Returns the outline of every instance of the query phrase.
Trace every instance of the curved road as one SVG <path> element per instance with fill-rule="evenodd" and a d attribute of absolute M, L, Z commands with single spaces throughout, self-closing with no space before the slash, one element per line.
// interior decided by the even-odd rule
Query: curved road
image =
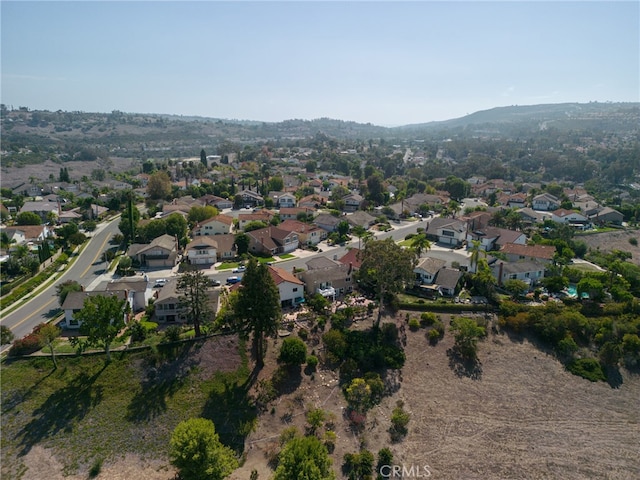
<path fill-rule="evenodd" d="M 74 280 L 86 287 L 102 273 L 107 265 L 101 261 L 102 254 L 108 247 L 109 241 L 115 233 L 119 233 L 118 227 L 119 217 L 106 223 L 100 224 L 82 251 L 75 259 L 72 265 L 54 282 L 43 290 L 33 296 L 22 300 L 23 305 L 7 314 L 2 313 L 1 325 L 9 327 L 17 339 L 29 334 L 37 324 L 50 320 L 52 314 L 59 308 L 56 286 L 67 280 Z M 3 349 L 9 346 L 5 345 Z"/>

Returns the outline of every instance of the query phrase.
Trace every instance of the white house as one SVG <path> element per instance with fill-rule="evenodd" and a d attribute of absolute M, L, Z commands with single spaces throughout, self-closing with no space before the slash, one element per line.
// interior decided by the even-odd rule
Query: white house
<path fill-rule="evenodd" d="M 123 290 L 115 290 L 113 291 L 89 291 L 69 292 L 66 297 L 64 302 L 61 308 L 65 313 L 66 328 L 71 329 L 79 329 L 81 324 L 79 320 L 75 319 L 75 314 L 84 307 L 84 303 L 85 299 L 94 296 L 115 296 L 129 303 L 132 310 L 133 308 L 132 301 L 133 297 L 128 295 L 127 291 Z M 126 324 L 128 318 L 127 313 L 123 311 L 124 319 Z"/>
<path fill-rule="evenodd" d="M 193 265 L 210 265 L 216 262 L 218 245 L 215 239 L 209 236 L 201 236 L 190 242 L 186 247 L 186 254 L 189 263 Z"/>
<path fill-rule="evenodd" d="M 543 193 L 538 195 L 533 198 L 532 203 L 532 207 L 534 210 L 551 211 L 556 209 L 560 206 L 560 202 L 558 198 L 551 194 L 547 193 Z"/>
<path fill-rule="evenodd" d="M 282 307 L 289 307 L 298 305 L 304 303 L 304 282 L 291 273 L 283 269 L 272 266 L 268 266 L 269 272 L 279 290 L 280 298 Z"/>
<path fill-rule="evenodd" d="M 416 283 L 421 284 L 433 284 L 434 281 L 439 270 L 446 266 L 446 261 L 440 259 L 429 257 L 425 257 L 420 259 L 413 271 L 416 275 Z"/>
<path fill-rule="evenodd" d="M 466 222 L 454 219 L 435 217 L 429 224 L 426 233 L 428 237 L 440 243 L 447 245 L 458 246 L 462 244 L 466 238 L 467 228 Z"/>
<path fill-rule="evenodd" d="M 496 262 L 493 266 L 492 273 L 497 280 L 499 285 L 503 285 L 506 280 L 515 279 L 523 281 L 531 286 L 535 285 L 538 281 L 544 277 L 545 269 L 545 264 L 538 262 L 524 260 L 526 261 L 510 262 Z"/>
<path fill-rule="evenodd" d="M 283 192 L 275 191 L 269 193 L 269 197 L 274 201 L 274 205 L 278 208 L 292 208 L 296 206 L 297 201 L 295 195 L 288 192 Z"/>
<path fill-rule="evenodd" d="M 557 223 L 567 224 L 574 225 L 583 225 L 589 223 L 589 219 L 584 215 L 576 211 L 569 210 L 563 209 L 558 209 L 554 211 L 553 210 L 551 220 Z"/>

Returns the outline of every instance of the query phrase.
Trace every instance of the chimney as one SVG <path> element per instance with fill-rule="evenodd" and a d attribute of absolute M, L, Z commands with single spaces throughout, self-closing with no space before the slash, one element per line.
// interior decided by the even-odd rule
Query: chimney
<path fill-rule="evenodd" d="M 353 267 L 353 265 L 351 261 L 349 264 L 348 274 L 351 274 Z"/>
<path fill-rule="evenodd" d="M 498 284 L 498 285 L 502 285 L 502 281 L 503 269 L 504 264 L 502 261 L 499 266 Z"/>

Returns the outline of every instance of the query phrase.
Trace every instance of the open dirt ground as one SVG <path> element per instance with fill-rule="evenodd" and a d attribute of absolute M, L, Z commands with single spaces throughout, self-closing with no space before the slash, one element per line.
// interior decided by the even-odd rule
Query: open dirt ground
<path fill-rule="evenodd" d="M 244 464 L 230 476 L 234 480 L 248 479 L 253 469 L 257 470 L 260 479 L 270 478 L 273 472 L 267 460 L 279 450 L 278 437 L 285 427 L 295 425 L 304 433 L 305 413 L 310 407 L 319 407 L 331 413 L 337 437 L 335 450 L 332 455 L 337 478 L 343 478 L 340 470 L 344 453 L 356 453 L 361 445 L 376 454 L 382 447 L 391 447 L 396 465 L 427 467 L 432 479 L 640 479 L 640 460 L 637 449 L 640 444 L 640 377 L 622 370 L 623 383 L 615 390 L 606 383 L 593 383 L 566 372 L 560 363 L 528 342 L 493 333 L 480 343 L 478 368 L 469 373 L 447 354 L 454 342 L 449 330 L 437 346 L 429 346 L 423 329 L 413 333 L 406 330 L 406 364 L 398 376 L 402 382 L 400 388 L 369 412 L 365 432 L 358 437 L 351 432 L 342 417 L 345 402 L 335 373 L 320 368 L 313 377 L 304 373 L 289 385 L 291 391 L 279 397 L 261 413 L 257 429 L 247 438 Z M 141 462 L 137 457 L 127 456 L 116 462 L 105 463 L 97 479 L 110 480 L 137 478 L 155 480 L 171 480 L 175 474 L 166 460 Z M 25 480 L 62 479 L 60 464 L 47 451 L 33 447 L 25 463 L 31 467 L 24 476 Z M 408 434 L 402 442 L 393 444 L 388 433 L 391 413 L 399 399 L 411 416 Z M 270 344 L 266 366 L 258 378 L 270 378 L 275 368 L 275 358 L 282 339 Z M 386 320 L 404 324 L 404 312 Z M 209 356 L 204 355 L 199 358 L 201 366 Z"/>
<path fill-rule="evenodd" d="M 640 246 L 635 246 L 629 243 L 629 239 L 634 238 L 640 241 L 640 231 L 636 230 L 634 231 L 618 231 L 598 233 L 576 237 L 576 239 L 584 241 L 590 248 L 607 252 L 614 250 L 618 250 L 632 253 L 631 262 L 640 266 Z"/>

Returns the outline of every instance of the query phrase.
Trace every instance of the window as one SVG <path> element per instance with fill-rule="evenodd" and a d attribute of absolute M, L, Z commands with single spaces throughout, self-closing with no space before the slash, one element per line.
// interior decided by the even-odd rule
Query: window
<path fill-rule="evenodd" d="M 292 289 L 293 292 L 297 292 L 298 290 L 298 288 L 296 287 Z"/>
<path fill-rule="evenodd" d="M 349 278 L 348 276 L 345 280 L 346 282 L 350 282 L 351 280 L 350 276 Z"/>
<path fill-rule="evenodd" d="M 454 236 L 454 232 L 453 231 L 443 230 L 442 233 L 443 236 L 453 237 Z"/>

